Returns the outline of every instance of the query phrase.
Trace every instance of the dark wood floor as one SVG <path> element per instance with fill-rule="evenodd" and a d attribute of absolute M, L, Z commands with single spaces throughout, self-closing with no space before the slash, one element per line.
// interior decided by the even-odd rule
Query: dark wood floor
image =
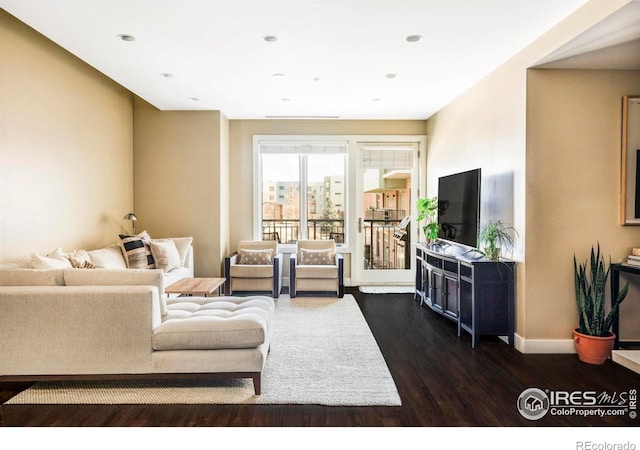
<path fill-rule="evenodd" d="M 468 334 L 458 339 L 455 324 L 418 305 L 410 294 L 377 295 L 363 294 L 356 289 L 348 289 L 356 298 L 382 351 L 398 388 L 402 403 L 401 407 L 329 407 L 313 405 L 161 405 L 87 406 L 5 405 L 0 408 L 0 423 L 4 426 L 61 427 L 192 427 L 245 427 L 249 426 L 268 427 L 436 427 L 445 426 L 486 427 L 503 426 L 512 427 L 638 426 L 640 420 L 623 417 L 546 416 L 537 421 L 530 421 L 522 417 L 516 409 L 516 401 L 522 391 L 531 387 L 543 389 L 572 391 L 581 390 L 616 392 L 640 387 L 640 375 L 609 361 L 601 367 L 580 363 L 575 355 L 526 355 L 508 347 L 504 342 L 494 338 L 483 338 L 476 349 L 472 349 Z M 22 384 L 0 384 L 0 403 L 29 385 Z"/>

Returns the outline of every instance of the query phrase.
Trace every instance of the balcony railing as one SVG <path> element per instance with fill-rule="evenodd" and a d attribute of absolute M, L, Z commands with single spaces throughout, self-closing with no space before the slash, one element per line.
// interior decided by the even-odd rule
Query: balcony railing
<path fill-rule="evenodd" d="M 377 210 L 365 215 L 362 229 L 364 240 L 364 263 L 365 269 L 395 269 L 408 267 L 404 256 L 407 249 L 405 243 L 401 243 L 394 239 L 394 232 L 399 229 L 400 222 L 404 215 L 404 210 Z M 275 240 L 283 244 L 295 244 L 301 237 L 301 225 L 299 219 L 262 219 L 262 240 Z M 334 239 L 340 245 L 345 242 L 345 234 L 344 219 L 308 219 L 307 224 L 307 238 L 314 240 Z"/>
<path fill-rule="evenodd" d="M 301 227 L 300 220 L 294 219 L 262 219 L 262 240 L 275 240 L 281 243 L 294 243 L 301 238 L 300 227 Z M 307 233 L 308 239 L 315 240 L 322 240 L 333 239 L 338 243 L 344 243 L 344 219 L 309 219 L 307 222 Z"/>

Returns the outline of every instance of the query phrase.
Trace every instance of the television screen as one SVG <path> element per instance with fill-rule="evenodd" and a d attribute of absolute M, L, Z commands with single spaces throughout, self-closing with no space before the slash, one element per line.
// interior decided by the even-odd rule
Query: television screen
<path fill-rule="evenodd" d="M 438 184 L 438 222 L 440 226 L 439 238 L 473 247 L 477 247 L 477 237 L 479 224 L 481 172 L 479 168 L 473 170 L 441 177 Z"/>

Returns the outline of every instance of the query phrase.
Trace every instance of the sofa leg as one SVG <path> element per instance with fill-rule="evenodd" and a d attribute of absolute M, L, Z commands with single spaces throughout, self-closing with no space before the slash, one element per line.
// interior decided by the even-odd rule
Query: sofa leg
<path fill-rule="evenodd" d="M 253 375 L 253 383 L 254 387 L 255 395 L 261 395 L 261 373 L 256 373 L 258 374 Z"/>

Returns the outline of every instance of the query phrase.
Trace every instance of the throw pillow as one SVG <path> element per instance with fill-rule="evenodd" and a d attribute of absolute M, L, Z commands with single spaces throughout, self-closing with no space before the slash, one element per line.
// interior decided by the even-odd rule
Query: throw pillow
<path fill-rule="evenodd" d="M 96 267 L 92 264 L 90 254 L 85 250 L 75 250 L 67 256 L 73 268 L 93 268 Z"/>
<path fill-rule="evenodd" d="M 333 265 L 335 262 L 335 257 L 334 252 L 330 249 L 300 249 L 300 258 L 299 265 Z"/>
<path fill-rule="evenodd" d="M 171 238 L 175 244 L 181 259 L 181 266 L 185 266 L 189 249 L 192 245 L 193 237 L 179 237 L 177 238 Z"/>
<path fill-rule="evenodd" d="M 159 239 L 150 241 L 150 248 L 155 262 L 156 268 L 162 269 L 164 272 L 168 272 L 173 269 L 180 268 L 181 266 L 181 260 L 180 255 L 174 242 L 172 239 Z"/>
<path fill-rule="evenodd" d="M 134 236 L 120 235 L 123 252 L 128 269 L 151 269 L 155 268 L 155 261 L 151 252 L 150 245 L 151 238 L 147 232 L 143 231 L 142 233 Z"/>
<path fill-rule="evenodd" d="M 265 265 L 272 264 L 272 257 L 273 249 L 239 249 L 239 260 L 238 264 L 255 265 Z"/>
<path fill-rule="evenodd" d="M 116 244 L 112 244 L 103 248 L 88 251 L 91 263 L 98 268 L 117 269 L 126 269 L 127 267 L 121 246 Z"/>
<path fill-rule="evenodd" d="M 71 268 L 72 266 L 60 247 L 53 252 L 45 256 L 40 255 L 36 253 L 32 253 L 31 258 L 31 264 L 34 269 L 50 269 Z"/>

